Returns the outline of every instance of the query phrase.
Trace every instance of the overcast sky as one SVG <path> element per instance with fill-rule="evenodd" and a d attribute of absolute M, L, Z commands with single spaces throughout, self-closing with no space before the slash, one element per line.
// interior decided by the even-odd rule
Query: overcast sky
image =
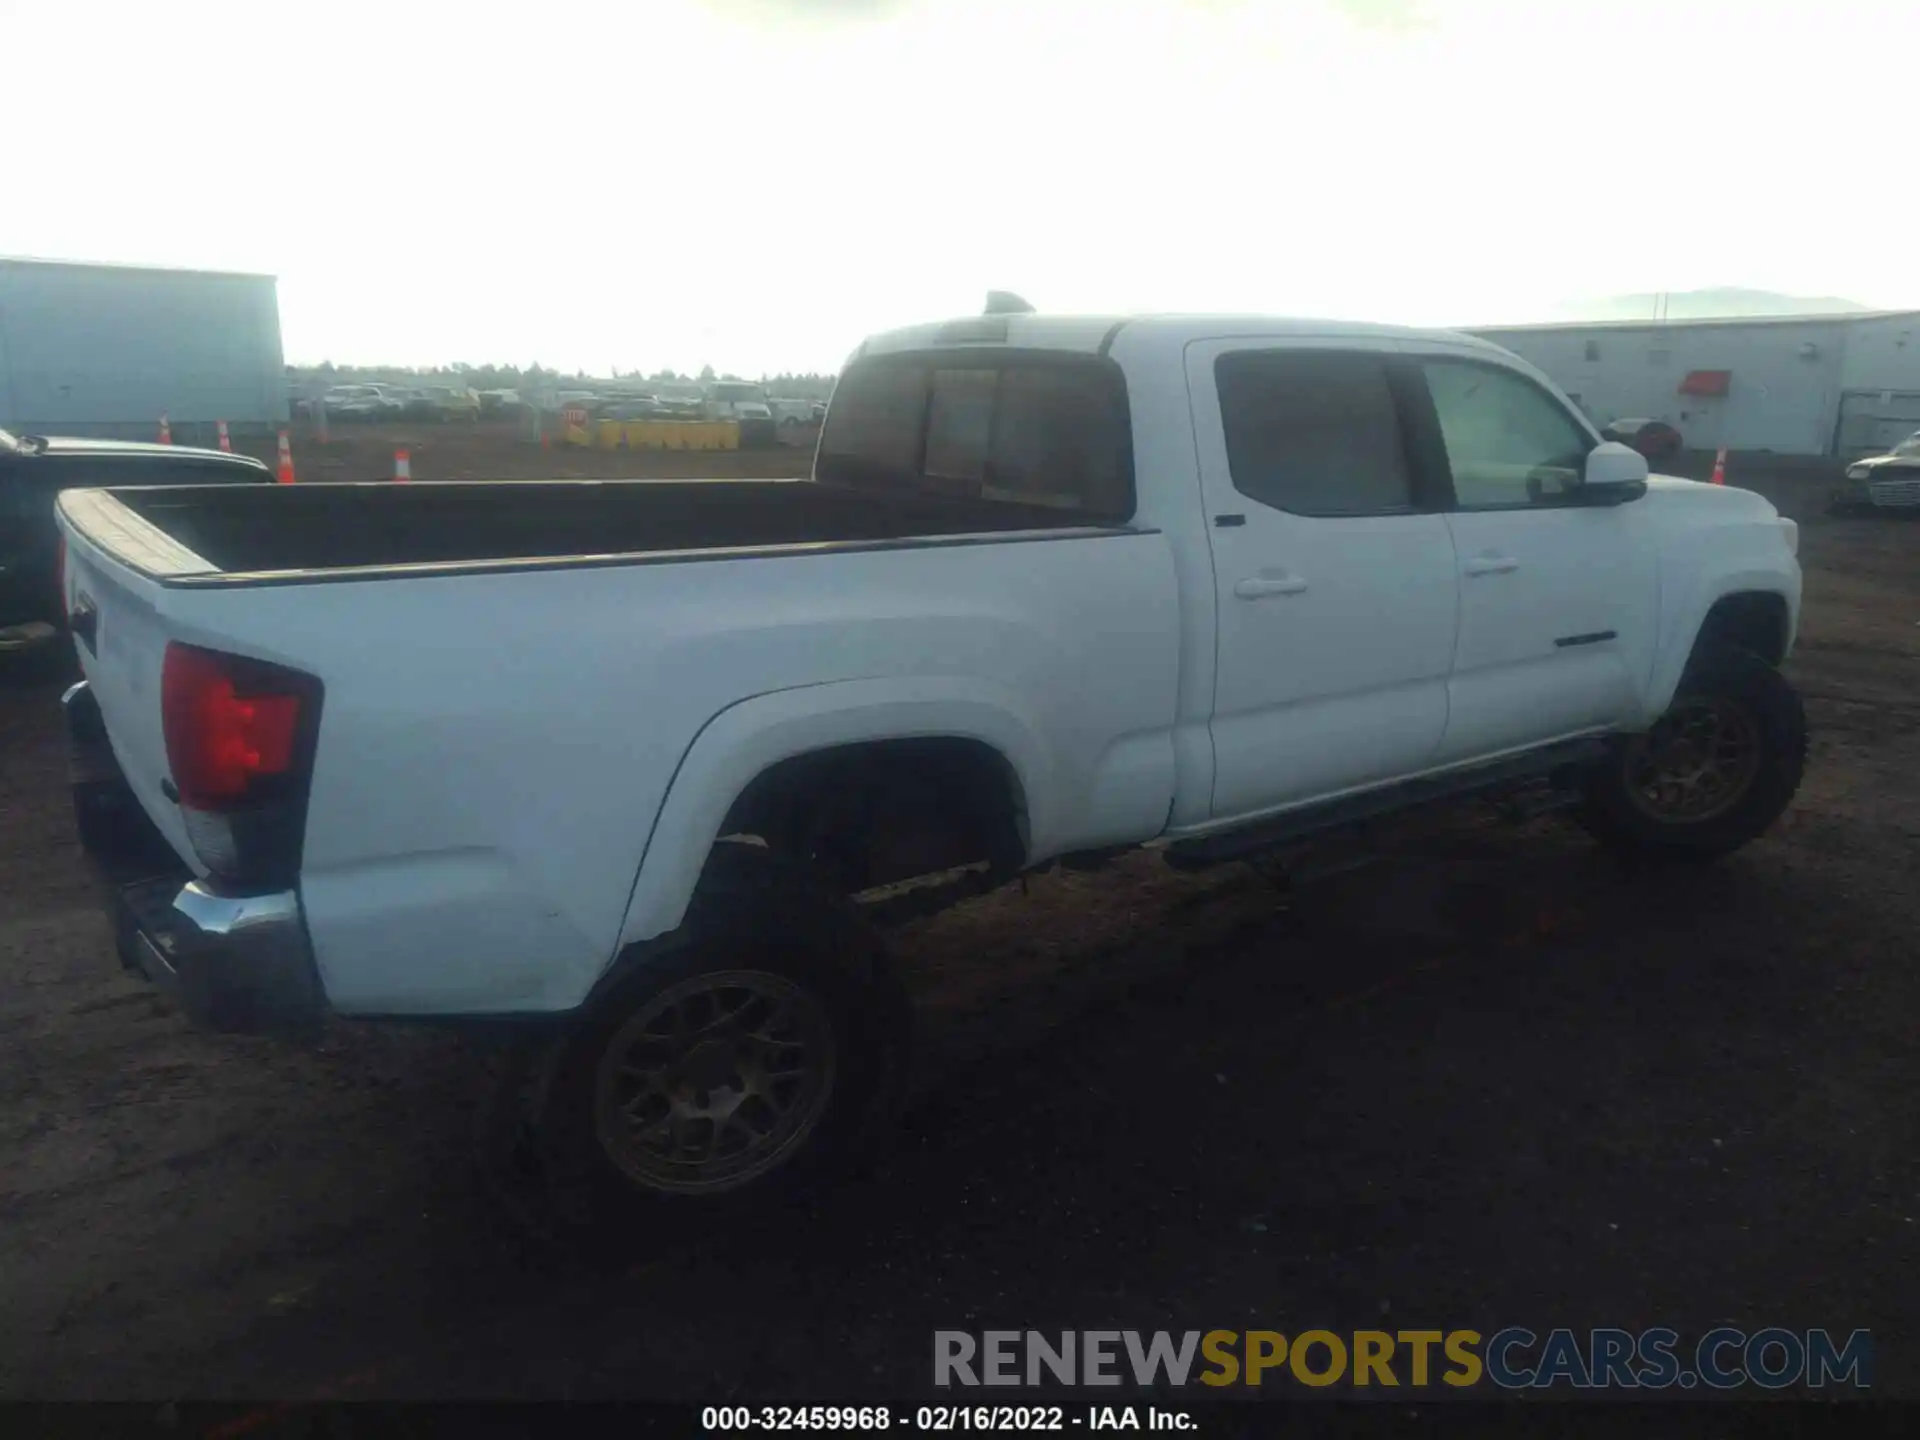
<path fill-rule="evenodd" d="M 1909 0 L 1095 0 L 582 0 L 521 7 L 411 0 L 172 0 L 150 5 L 0 0 L 7 64 L 0 88 L 0 254 L 262 270 L 278 275 L 288 359 L 410 363 L 494 360 L 589 368 L 835 369 L 865 331 L 977 310 L 987 288 L 1013 288 L 1048 311 L 1247 310 L 1443 324 L 1549 319 L 1565 301 L 1617 293 L 1730 285 L 1920 307 L 1920 187 L 1912 170 L 1920 7 Z"/>

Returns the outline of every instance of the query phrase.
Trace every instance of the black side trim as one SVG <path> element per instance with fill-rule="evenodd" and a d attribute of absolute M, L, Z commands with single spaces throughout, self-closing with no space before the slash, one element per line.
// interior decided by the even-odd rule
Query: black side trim
<path fill-rule="evenodd" d="M 1613 630 L 1588 633 L 1556 638 L 1555 643 L 1556 647 L 1563 648 L 1595 644 L 1617 639 L 1617 632 Z"/>
<path fill-rule="evenodd" d="M 1214 525 L 1218 528 L 1232 528 L 1241 527 L 1246 524 L 1246 516 L 1242 513 L 1227 513 L 1214 516 Z"/>
<path fill-rule="evenodd" d="M 1176 868 L 1198 868 L 1251 855 L 1312 834 L 1363 821 L 1388 817 L 1426 804 L 1451 802 L 1507 785 L 1551 776 L 1560 771 L 1598 763 L 1608 752 L 1604 740 L 1580 739 L 1561 742 L 1500 760 L 1435 775 L 1400 781 L 1359 794 L 1287 812 L 1228 831 L 1174 842 L 1164 851 L 1167 863 Z"/>

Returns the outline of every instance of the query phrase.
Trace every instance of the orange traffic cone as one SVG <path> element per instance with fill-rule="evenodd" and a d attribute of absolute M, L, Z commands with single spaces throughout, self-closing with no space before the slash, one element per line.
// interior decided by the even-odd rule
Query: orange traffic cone
<path fill-rule="evenodd" d="M 278 436 L 278 452 L 277 481 L 281 484 L 295 484 L 295 476 L 288 432 L 282 429 Z"/>
<path fill-rule="evenodd" d="M 219 451 L 231 453 L 231 447 L 228 423 L 224 420 L 216 421 L 217 429 L 217 440 Z"/>
<path fill-rule="evenodd" d="M 395 483 L 406 483 L 410 481 L 410 455 L 408 449 L 400 448 L 395 451 L 394 462 L 395 468 L 394 477 Z"/>
<path fill-rule="evenodd" d="M 168 416 L 163 413 L 159 419 L 158 443 L 165 445 L 171 445 L 172 441 Z"/>
<path fill-rule="evenodd" d="M 1713 469 L 1709 483 L 1714 485 L 1725 486 L 1725 467 L 1727 450 L 1724 445 L 1718 448 Z"/>

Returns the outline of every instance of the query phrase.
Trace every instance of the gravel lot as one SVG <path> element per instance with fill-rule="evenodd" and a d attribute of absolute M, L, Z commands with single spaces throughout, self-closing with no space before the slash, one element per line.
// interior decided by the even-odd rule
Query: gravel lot
<path fill-rule="evenodd" d="M 449 1033 L 341 1025 L 316 1048 L 196 1035 L 116 963 L 71 831 L 53 682 L 16 677 L 0 689 L 0 1294 L 0 1394 L 9 1397 L 585 1397 L 839 1399 L 923 1393 L 934 1328 L 1480 1327 L 1871 1328 L 1880 1395 L 1920 1395 L 1920 979 L 1920 527 L 1896 521 L 1820 519 L 1818 467 L 1734 468 L 1803 521 L 1808 605 L 1793 673 L 1816 731 L 1800 800 L 1771 837 L 1706 873 L 1623 874 L 1567 826 L 1474 827 L 1285 901 L 1266 877 L 1244 868 L 1180 877 L 1143 855 L 1104 875 L 1043 877 L 916 926 L 900 938 L 926 1030 L 921 1073 L 902 1137 L 869 1177 L 766 1224 L 563 1250 L 508 1220 L 473 1158 L 490 1052 Z"/>

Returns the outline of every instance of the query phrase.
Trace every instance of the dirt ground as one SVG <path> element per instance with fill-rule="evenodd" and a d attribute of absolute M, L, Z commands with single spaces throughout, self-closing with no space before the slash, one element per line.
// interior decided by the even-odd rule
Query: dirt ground
<path fill-rule="evenodd" d="M 919 1074 L 903 1133 L 870 1174 L 783 1217 L 583 1252 L 547 1245 L 506 1218 L 473 1158 L 489 1052 L 456 1034 L 341 1024 L 315 1047 L 198 1035 L 116 964 L 66 813 L 55 688 L 41 681 L 0 689 L 0 1394 L 7 1397 L 852 1399 L 925 1395 L 934 1328 L 1579 1327 L 1871 1329 L 1879 1395 L 1920 1396 L 1920 886 L 1920 526 L 1819 516 L 1823 468 L 1736 462 L 1734 474 L 1802 519 L 1808 598 L 1792 676 L 1805 693 L 1815 739 L 1805 787 L 1773 835 L 1705 873 L 1624 873 L 1557 821 L 1513 831 L 1470 824 L 1392 862 L 1285 896 L 1253 869 L 1181 876 L 1140 855 L 1105 875 L 1040 877 L 913 927 L 899 938 L 924 1034 Z M 417 473 L 469 464 L 450 443 L 415 450 Z"/>

